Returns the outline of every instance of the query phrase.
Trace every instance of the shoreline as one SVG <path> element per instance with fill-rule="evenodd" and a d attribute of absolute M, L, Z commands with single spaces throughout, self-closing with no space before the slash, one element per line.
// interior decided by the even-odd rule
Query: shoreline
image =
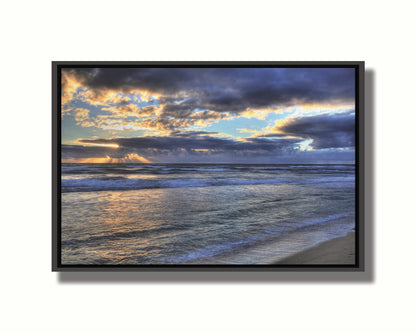
<path fill-rule="evenodd" d="M 345 236 L 332 239 L 321 243 L 297 253 L 289 256 L 273 263 L 275 265 L 287 265 L 310 264 L 314 265 L 327 264 L 355 264 L 355 232 L 350 232 Z"/>

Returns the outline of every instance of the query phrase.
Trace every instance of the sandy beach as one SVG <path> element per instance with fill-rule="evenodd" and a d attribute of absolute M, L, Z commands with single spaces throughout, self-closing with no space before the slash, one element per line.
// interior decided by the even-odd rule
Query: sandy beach
<path fill-rule="evenodd" d="M 348 264 L 355 264 L 355 233 L 351 232 L 347 236 L 333 239 L 319 244 L 313 247 L 283 259 L 274 264 Z"/>

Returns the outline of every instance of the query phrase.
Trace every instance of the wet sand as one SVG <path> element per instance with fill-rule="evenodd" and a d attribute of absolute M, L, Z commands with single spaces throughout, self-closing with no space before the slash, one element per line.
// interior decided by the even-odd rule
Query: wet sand
<path fill-rule="evenodd" d="M 313 247 L 283 259 L 273 264 L 339 264 L 355 264 L 355 233 L 349 233 L 347 236 L 334 239 L 321 243 Z"/>

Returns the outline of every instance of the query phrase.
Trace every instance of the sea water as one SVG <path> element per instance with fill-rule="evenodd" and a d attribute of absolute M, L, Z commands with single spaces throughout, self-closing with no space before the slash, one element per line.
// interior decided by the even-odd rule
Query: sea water
<path fill-rule="evenodd" d="M 323 241 L 342 236 L 354 230 L 355 224 L 355 165 L 272 165 L 216 164 L 62 164 L 61 233 L 62 264 L 97 265 L 208 264 L 264 264 L 271 263 Z"/>

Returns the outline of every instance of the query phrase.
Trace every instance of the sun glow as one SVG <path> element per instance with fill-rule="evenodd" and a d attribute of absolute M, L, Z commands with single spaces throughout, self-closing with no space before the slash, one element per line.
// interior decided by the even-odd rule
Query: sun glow
<path fill-rule="evenodd" d="M 121 163 L 152 163 L 152 162 L 144 157 L 134 153 L 130 154 L 128 154 L 121 158 L 113 158 L 107 155 L 105 156 L 107 157 L 95 158 L 76 158 L 62 159 L 62 163 L 116 163 L 114 164 Z"/>
<path fill-rule="evenodd" d="M 117 144 L 112 144 L 96 143 L 83 143 L 83 146 L 93 146 L 104 147 L 119 148 L 119 145 Z"/>

